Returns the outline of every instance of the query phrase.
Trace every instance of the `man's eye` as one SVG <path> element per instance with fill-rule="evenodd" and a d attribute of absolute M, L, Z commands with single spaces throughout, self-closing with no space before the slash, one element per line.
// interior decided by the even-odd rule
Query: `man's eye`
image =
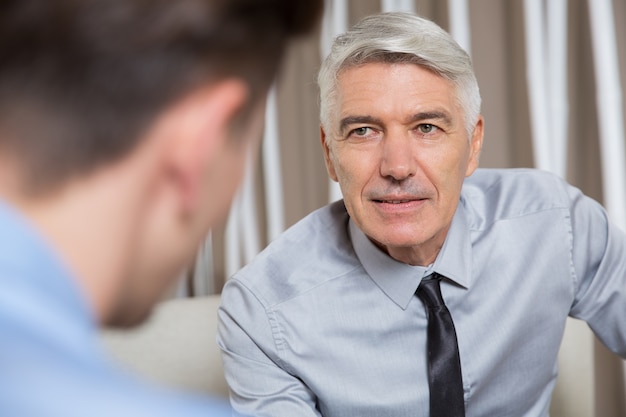
<path fill-rule="evenodd" d="M 418 127 L 419 132 L 425 134 L 431 133 L 437 129 L 438 128 L 434 125 L 430 124 L 420 124 Z"/>
<path fill-rule="evenodd" d="M 355 129 L 351 132 L 355 135 L 360 136 L 365 136 L 369 132 L 369 128 L 367 127 L 360 127 Z"/>

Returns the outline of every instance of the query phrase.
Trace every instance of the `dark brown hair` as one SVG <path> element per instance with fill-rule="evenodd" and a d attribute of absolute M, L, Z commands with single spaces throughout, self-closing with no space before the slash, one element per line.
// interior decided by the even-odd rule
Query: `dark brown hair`
<path fill-rule="evenodd" d="M 168 105 L 198 85 L 231 76 L 246 80 L 252 93 L 252 102 L 263 98 L 276 73 L 289 38 L 312 29 L 320 16 L 323 0 L 0 0 L 0 152 L 8 152 L 19 158 L 20 164 L 29 167 L 26 180 L 30 187 L 42 191 L 59 184 L 73 176 L 85 173 L 104 163 L 120 158 L 134 147 L 151 121 Z"/>

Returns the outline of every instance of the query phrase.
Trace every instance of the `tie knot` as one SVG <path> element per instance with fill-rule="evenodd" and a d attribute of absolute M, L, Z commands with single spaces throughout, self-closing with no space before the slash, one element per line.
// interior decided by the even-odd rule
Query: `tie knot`
<path fill-rule="evenodd" d="M 416 292 L 416 294 L 428 309 L 446 307 L 441 293 L 440 284 L 441 276 L 434 274 L 422 280 Z"/>

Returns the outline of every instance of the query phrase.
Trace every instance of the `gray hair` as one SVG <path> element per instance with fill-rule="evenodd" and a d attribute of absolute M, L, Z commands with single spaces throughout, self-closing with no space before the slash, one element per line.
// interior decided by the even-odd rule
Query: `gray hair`
<path fill-rule="evenodd" d="M 318 76 L 318 83 L 320 91 L 320 119 L 325 131 L 330 127 L 331 115 L 335 113 L 337 102 L 337 77 L 345 69 L 371 63 L 409 63 L 419 65 L 452 82 L 456 91 L 456 97 L 464 115 L 465 128 L 470 138 L 480 112 L 481 100 L 478 84 L 473 70 L 470 57 L 453 39 L 447 32 L 433 22 L 408 13 L 382 13 L 364 18 L 351 29 L 335 39 L 330 53 L 323 61 Z"/>

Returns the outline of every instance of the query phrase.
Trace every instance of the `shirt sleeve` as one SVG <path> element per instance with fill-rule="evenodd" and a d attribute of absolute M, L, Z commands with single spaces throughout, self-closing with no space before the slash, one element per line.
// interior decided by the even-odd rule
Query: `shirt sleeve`
<path fill-rule="evenodd" d="M 606 347 L 623 358 L 626 358 L 626 233 L 610 222 L 604 209 L 596 202 L 573 187 L 569 190 L 571 206 L 573 276 L 575 284 L 575 296 L 570 315 L 585 321 Z"/>
<path fill-rule="evenodd" d="M 307 417 L 322 416 L 316 408 L 316 398 L 313 392 L 295 375 L 287 371 L 285 366 L 281 363 L 277 346 L 280 342 L 274 337 L 280 330 L 271 324 L 266 310 L 258 299 L 240 282 L 235 278 L 230 278 L 222 293 L 222 304 L 219 309 L 218 344 L 221 348 L 225 374 L 230 390 L 230 398 L 235 416 L 276 417 Z"/>

